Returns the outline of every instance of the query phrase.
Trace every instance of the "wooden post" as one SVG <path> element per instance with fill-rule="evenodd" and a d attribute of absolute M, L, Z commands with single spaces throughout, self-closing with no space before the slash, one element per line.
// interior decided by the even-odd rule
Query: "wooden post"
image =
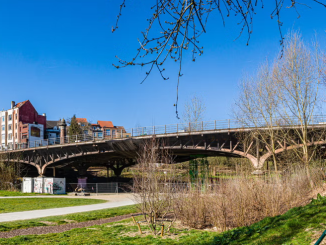
<path fill-rule="evenodd" d="M 164 231 L 164 224 L 162 224 L 161 231 L 161 237 L 163 237 Z"/>

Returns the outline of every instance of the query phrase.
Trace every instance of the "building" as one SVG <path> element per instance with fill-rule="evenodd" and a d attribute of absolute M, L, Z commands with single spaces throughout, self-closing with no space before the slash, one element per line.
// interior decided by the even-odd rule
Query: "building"
<path fill-rule="evenodd" d="M 44 136 L 46 125 L 46 114 L 39 115 L 29 100 L 27 100 L 16 104 L 13 100 L 11 103 L 11 109 L 0 111 L 0 120 L 1 136 L 0 141 L 1 149 L 16 149 L 25 145 L 29 144 L 30 146 L 43 145 Z"/>
<path fill-rule="evenodd" d="M 96 138 L 113 138 L 130 137 L 130 134 L 126 132 L 125 128 L 122 126 L 114 126 L 112 122 L 110 121 L 97 121 L 97 123 L 92 124 L 88 122 L 86 118 L 76 118 L 76 119 L 78 123 L 81 127 L 84 133 L 84 134 L 89 135 Z"/>
<path fill-rule="evenodd" d="M 47 120 L 46 122 L 45 139 L 47 139 L 49 145 L 52 145 L 56 143 L 60 142 L 60 130 L 59 126 L 60 120 L 58 121 L 51 120 Z"/>

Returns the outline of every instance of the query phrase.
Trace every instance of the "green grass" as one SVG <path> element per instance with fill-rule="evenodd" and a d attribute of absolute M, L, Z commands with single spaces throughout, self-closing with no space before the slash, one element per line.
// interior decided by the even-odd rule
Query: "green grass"
<path fill-rule="evenodd" d="M 5 213 L 23 211 L 36 210 L 43 209 L 56 208 L 74 206 L 94 204 L 103 203 L 107 201 L 103 200 L 89 199 L 85 199 L 77 198 L 79 199 L 71 198 L 48 198 L 44 197 L 40 198 L 34 198 L 12 198 L 0 199 L 0 213 Z"/>
<path fill-rule="evenodd" d="M 51 194 L 46 194 L 30 193 L 23 193 L 19 191 L 12 191 L 0 190 L 0 196 L 32 196 L 45 195 L 49 195 Z"/>
<path fill-rule="evenodd" d="M 87 212 L 84 212 L 66 215 L 47 217 L 35 219 L 18 221 L 10 222 L 0 222 L 0 232 L 3 232 L 17 229 L 21 229 L 40 226 L 47 226 L 47 224 L 42 222 L 49 222 L 55 225 L 63 224 L 68 223 L 64 220 L 76 221 L 74 222 L 80 222 L 100 219 L 113 217 L 132 213 L 136 213 L 138 211 L 135 205 L 126 206 L 122 207 L 106 209 Z"/>
<path fill-rule="evenodd" d="M 147 235 L 138 235 L 136 226 L 129 220 L 108 224 L 99 225 L 91 227 L 76 229 L 61 233 L 55 234 L 21 236 L 8 239 L 0 239 L 0 244 L 46 244 L 50 243 L 57 244 L 200 244 L 233 245 L 237 244 L 264 245 L 275 245 L 279 244 L 288 245 L 309 245 L 314 241 L 316 241 L 326 227 L 326 198 L 320 197 L 304 207 L 293 208 L 286 213 L 275 217 L 268 217 L 259 222 L 247 227 L 242 227 L 222 233 L 195 230 L 179 229 L 172 229 L 172 233 L 178 235 L 174 237 L 168 235 L 163 238 L 151 236 L 147 231 Z M 148 231 L 147 227 L 142 225 L 143 230 Z"/>
<path fill-rule="evenodd" d="M 243 227 L 235 229 L 219 234 L 214 240 L 214 244 L 220 244 L 218 245 L 228 244 L 232 245 L 239 244 L 250 244 L 255 245 L 262 244 L 271 245 L 280 244 L 287 245 L 294 244 L 307 245 L 318 239 L 318 238 L 326 228 L 326 198 L 319 196 L 317 200 L 314 200 L 309 204 L 303 207 L 297 207 L 290 210 L 284 214 L 274 217 L 270 217 L 263 219 L 263 220 L 248 227 Z"/>
<path fill-rule="evenodd" d="M 191 231 L 185 230 L 180 230 L 172 229 L 172 234 L 178 233 L 179 235 L 177 239 L 173 238 L 169 238 L 169 235 L 162 238 L 149 235 L 149 228 L 143 225 L 142 228 L 147 233 L 143 235 L 138 235 L 138 228 L 132 223 L 131 219 L 123 221 L 100 225 L 96 225 L 91 227 L 74 229 L 66 232 L 54 234 L 38 235 L 21 236 L 8 239 L 0 239 L 0 244 L 75 244 L 148 244 L 196 244 L 200 245 L 207 244 L 212 242 L 216 233 L 192 230 Z"/>

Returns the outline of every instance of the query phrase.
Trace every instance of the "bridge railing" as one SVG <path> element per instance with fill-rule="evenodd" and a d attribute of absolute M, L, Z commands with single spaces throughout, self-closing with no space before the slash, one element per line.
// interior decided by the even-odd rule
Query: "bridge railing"
<path fill-rule="evenodd" d="M 0 148 L 1 151 L 16 150 L 41 147 L 53 145 L 73 144 L 83 142 L 93 142 L 106 140 L 110 140 L 134 137 L 141 137 L 151 135 L 178 134 L 205 131 L 215 131 L 245 128 L 254 128 L 258 127 L 261 128 L 273 126 L 296 126 L 300 125 L 300 121 L 296 117 L 283 119 L 279 118 L 273 119 L 272 123 L 267 123 L 266 120 L 257 120 L 253 123 L 247 123 L 251 120 L 239 120 L 231 119 L 223 120 L 205 121 L 186 123 L 181 123 L 164 125 L 141 127 L 124 130 L 125 129 L 116 129 L 116 131 L 105 132 L 100 132 L 100 134 L 84 134 L 69 136 L 52 138 L 13 144 Z M 313 116 L 308 124 L 313 125 L 326 125 L 326 116 Z"/>

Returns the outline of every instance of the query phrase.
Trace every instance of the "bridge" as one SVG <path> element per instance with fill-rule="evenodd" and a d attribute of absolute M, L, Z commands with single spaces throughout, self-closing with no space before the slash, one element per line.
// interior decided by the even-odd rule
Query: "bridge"
<path fill-rule="evenodd" d="M 215 120 L 211 121 L 190 123 L 183 123 L 159 126 L 142 127 L 129 129 L 127 133 L 119 132 L 115 135 L 104 135 L 100 138 L 89 135 L 83 135 L 67 136 L 59 138 L 43 140 L 27 144 L 26 143 L 17 145 L 15 149 L 9 149 L 0 151 L 0 157 L 5 161 L 27 164 L 36 168 L 39 176 L 44 176 L 48 168 L 56 169 L 68 166 L 72 166 L 77 169 L 80 175 L 84 175 L 90 166 L 105 166 L 113 170 L 118 177 L 124 168 L 136 164 L 137 153 L 144 142 L 154 137 L 160 141 L 161 146 L 168 150 L 174 156 L 175 162 L 183 162 L 195 158 L 199 155 L 212 156 L 226 156 L 248 158 L 255 169 L 261 169 L 266 161 L 272 154 L 271 150 L 257 139 L 252 138 L 250 141 L 246 142 L 239 140 L 239 134 L 247 134 L 254 130 L 267 130 L 263 123 L 258 127 L 255 125 L 247 125 L 245 127 L 235 120 Z M 275 154 L 279 154 L 285 151 L 303 146 L 295 142 L 287 142 L 278 142 Z M 309 125 L 310 130 L 326 129 L 326 118 L 320 116 L 315 118 L 313 122 Z M 317 141 L 312 140 L 307 144 L 314 145 L 326 145 L 326 139 Z M 294 128 L 300 126 L 284 125 L 282 127 Z M 276 131 L 280 126 L 275 126 Z"/>

